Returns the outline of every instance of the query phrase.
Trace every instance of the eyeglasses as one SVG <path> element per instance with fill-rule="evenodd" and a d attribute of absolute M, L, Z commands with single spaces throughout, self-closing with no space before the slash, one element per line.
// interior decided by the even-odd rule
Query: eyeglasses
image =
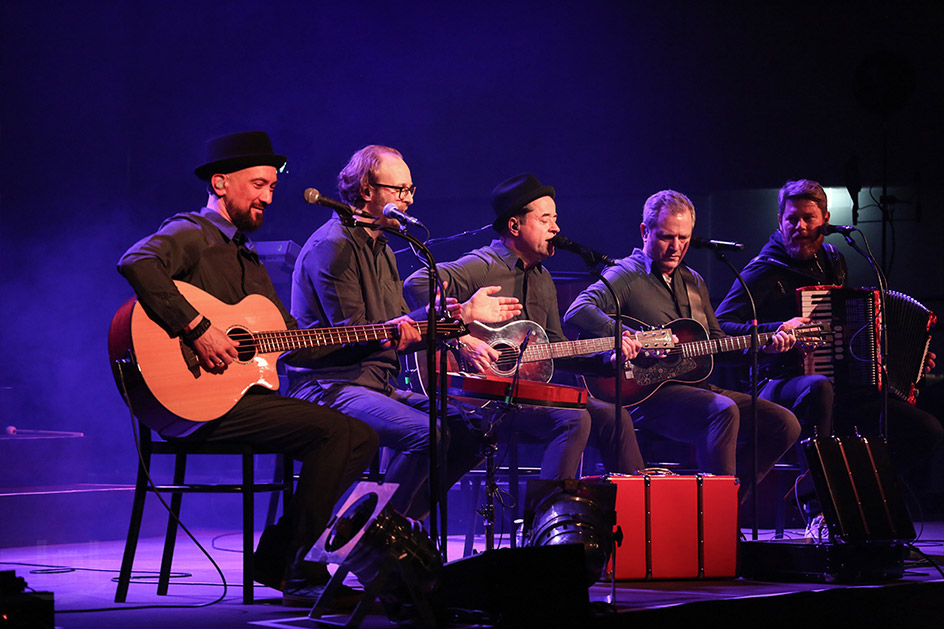
<path fill-rule="evenodd" d="M 408 193 L 411 197 L 415 195 L 416 189 L 416 185 L 406 186 L 395 186 L 393 185 L 370 182 L 370 185 L 387 188 L 396 191 L 397 200 L 404 200 Z"/>

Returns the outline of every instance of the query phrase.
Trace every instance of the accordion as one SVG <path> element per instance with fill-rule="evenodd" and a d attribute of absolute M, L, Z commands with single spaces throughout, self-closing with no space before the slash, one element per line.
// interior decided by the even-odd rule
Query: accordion
<path fill-rule="evenodd" d="M 887 350 L 885 354 L 887 378 L 883 376 L 880 328 L 882 323 L 879 302 L 880 291 L 876 289 L 858 289 L 833 286 L 812 286 L 796 289 L 800 315 L 811 318 L 812 322 L 831 322 L 833 333 L 831 340 L 807 353 L 802 360 L 805 375 L 818 374 L 828 376 L 839 394 L 865 389 L 881 390 L 887 384 L 890 394 L 913 405 L 916 401 L 916 386 L 922 377 L 930 340 L 930 330 L 937 323 L 934 313 L 909 296 L 893 291 L 885 291 L 885 314 L 887 318 Z"/>

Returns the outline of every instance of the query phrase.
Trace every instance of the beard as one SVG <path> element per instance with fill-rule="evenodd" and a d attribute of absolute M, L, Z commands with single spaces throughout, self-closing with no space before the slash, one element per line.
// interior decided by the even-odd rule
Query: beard
<path fill-rule="evenodd" d="M 254 216 L 252 207 L 247 209 L 231 212 L 231 218 L 234 225 L 243 233 L 250 233 L 256 231 L 262 226 L 263 218 L 262 212 L 256 219 Z"/>
<path fill-rule="evenodd" d="M 813 239 L 805 238 L 788 239 L 784 236 L 784 246 L 789 256 L 793 259 L 799 261 L 807 261 L 813 258 L 822 246 L 823 236 L 820 235 Z"/>

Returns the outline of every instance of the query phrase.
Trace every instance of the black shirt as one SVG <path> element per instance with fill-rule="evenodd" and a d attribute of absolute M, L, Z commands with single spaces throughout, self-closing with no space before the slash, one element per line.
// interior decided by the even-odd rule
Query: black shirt
<path fill-rule="evenodd" d="M 236 304 L 250 294 L 260 294 L 275 302 L 288 328 L 293 329 L 299 327 L 279 299 L 269 276 L 247 238 L 231 223 L 215 210 L 206 207 L 197 212 L 177 214 L 167 219 L 156 232 L 133 245 L 120 259 L 117 270 L 130 282 L 146 312 L 172 336 L 178 336 L 199 313 L 183 298 L 172 280 L 184 281 L 204 290 L 226 304 Z"/>

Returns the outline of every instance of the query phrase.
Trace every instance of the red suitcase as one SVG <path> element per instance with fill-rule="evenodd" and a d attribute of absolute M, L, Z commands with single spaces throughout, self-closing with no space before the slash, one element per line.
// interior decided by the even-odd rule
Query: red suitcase
<path fill-rule="evenodd" d="M 617 485 L 616 511 L 617 525 L 621 530 L 623 539 L 615 554 L 615 576 L 616 580 L 651 579 L 680 579 L 734 577 L 736 573 L 737 525 L 737 479 L 731 476 L 633 474 L 603 477 Z"/>

